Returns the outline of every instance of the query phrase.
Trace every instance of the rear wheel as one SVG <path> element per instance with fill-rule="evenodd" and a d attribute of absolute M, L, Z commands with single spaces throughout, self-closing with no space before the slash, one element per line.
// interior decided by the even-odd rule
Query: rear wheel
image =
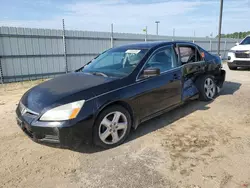
<path fill-rule="evenodd" d="M 233 66 L 228 66 L 230 70 L 237 70 L 237 67 Z"/>
<path fill-rule="evenodd" d="M 98 117 L 94 127 L 94 144 L 95 144 L 104 148 L 111 148 L 119 145 L 123 143 L 128 136 L 131 128 L 131 117 L 129 113 L 126 109 L 121 106 L 115 105 L 116 106 L 111 106 L 102 111 L 100 115 Z"/>
<path fill-rule="evenodd" d="M 199 91 L 199 99 L 203 101 L 209 101 L 213 99 L 216 96 L 217 92 L 217 87 L 215 83 L 214 78 L 212 75 L 205 75 L 198 78 L 196 83 Z"/>

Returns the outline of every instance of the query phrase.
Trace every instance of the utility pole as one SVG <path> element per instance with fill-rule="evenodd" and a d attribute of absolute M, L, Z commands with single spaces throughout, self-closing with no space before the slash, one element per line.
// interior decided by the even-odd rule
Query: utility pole
<path fill-rule="evenodd" d="M 218 49 L 217 52 L 219 56 L 220 54 L 220 49 L 221 35 L 221 31 L 222 21 L 223 7 L 223 0 L 220 0 L 220 12 L 219 23 L 218 38 Z"/>
<path fill-rule="evenodd" d="M 155 21 L 156 25 L 156 35 L 158 35 L 158 24 L 161 22 L 159 21 Z"/>

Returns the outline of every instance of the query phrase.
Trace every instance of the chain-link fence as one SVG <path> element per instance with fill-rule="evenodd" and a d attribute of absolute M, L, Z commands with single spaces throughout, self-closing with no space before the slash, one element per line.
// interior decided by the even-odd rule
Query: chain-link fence
<path fill-rule="evenodd" d="M 217 38 L 208 38 L 176 37 L 152 35 L 119 33 L 107 32 L 78 31 L 64 30 L 42 29 L 21 28 L 11 27 L 0 27 L 0 73 L 1 83 L 15 82 L 27 80 L 42 79 L 52 77 L 72 71 L 82 66 L 104 50 L 117 46 L 125 44 L 147 41 L 168 41 L 179 40 L 193 42 L 214 54 L 217 52 Z M 236 39 L 221 39 L 221 52 L 222 58 L 225 58 L 229 49 L 234 46 L 237 41 Z"/>

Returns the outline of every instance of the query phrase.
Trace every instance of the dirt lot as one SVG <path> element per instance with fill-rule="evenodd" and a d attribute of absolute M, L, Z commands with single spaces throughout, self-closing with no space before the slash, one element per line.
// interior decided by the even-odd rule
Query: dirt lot
<path fill-rule="evenodd" d="M 76 151 L 47 147 L 33 142 L 24 134 L 16 124 L 14 111 L 17 103 L 21 96 L 34 83 L 13 84 L 0 87 L 0 118 L 1 122 L 0 131 L 0 187 L 122 187 L 152 187 L 157 188 L 161 187 L 172 188 L 231 188 L 250 187 L 250 71 L 245 70 L 233 71 L 227 70 L 227 76 L 225 84 L 220 96 L 210 103 L 194 101 L 166 114 L 142 124 L 137 130 L 133 132 L 126 143 L 116 148 L 104 151 L 94 147 L 83 145 Z"/>

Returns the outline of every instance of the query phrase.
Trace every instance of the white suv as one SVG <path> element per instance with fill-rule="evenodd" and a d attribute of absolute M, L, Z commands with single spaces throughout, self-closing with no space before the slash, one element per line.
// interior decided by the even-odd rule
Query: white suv
<path fill-rule="evenodd" d="M 246 37 L 246 38 L 242 40 L 240 44 L 238 44 L 232 48 L 230 50 L 228 53 L 228 65 L 229 69 L 234 70 L 235 70 L 239 67 L 250 67 L 250 35 Z"/>

